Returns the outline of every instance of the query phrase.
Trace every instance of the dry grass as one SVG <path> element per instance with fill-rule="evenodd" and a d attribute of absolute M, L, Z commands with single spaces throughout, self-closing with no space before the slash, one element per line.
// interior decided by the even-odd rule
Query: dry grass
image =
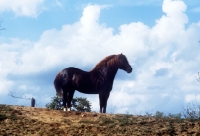
<path fill-rule="evenodd" d="M 116 135 L 128 135 L 126 136 L 135 135 L 167 135 L 196 135 L 196 136 L 200 135 L 200 120 L 194 120 L 192 121 L 184 119 L 169 118 L 146 116 L 135 116 L 131 115 L 111 114 L 84 113 L 78 112 L 66 112 L 54 110 L 50 110 L 45 108 L 35 108 L 19 106 L 0 105 L 0 135 L 55 135 L 84 136 L 97 136 L 101 135 L 105 136 Z"/>

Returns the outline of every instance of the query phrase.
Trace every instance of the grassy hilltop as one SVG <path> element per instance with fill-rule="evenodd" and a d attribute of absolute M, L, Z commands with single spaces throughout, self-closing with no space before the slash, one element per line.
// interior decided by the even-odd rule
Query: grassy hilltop
<path fill-rule="evenodd" d="M 68 135 L 79 136 L 83 135 L 88 136 L 98 136 L 103 135 L 107 136 L 114 135 L 125 135 L 129 136 L 134 135 L 183 135 L 196 135 L 196 136 L 200 135 L 200 120 L 193 120 L 170 117 L 148 116 L 140 116 L 116 114 L 103 114 L 88 112 L 65 112 L 57 110 L 51 110 L 44 108 L 35 108 L 22 106 L 0 105 L 0 135 L 63 135 Z"/>

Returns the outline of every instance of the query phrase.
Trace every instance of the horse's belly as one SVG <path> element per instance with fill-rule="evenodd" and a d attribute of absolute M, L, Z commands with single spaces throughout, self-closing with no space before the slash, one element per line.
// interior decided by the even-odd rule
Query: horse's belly
<path fill-rule="evenodd" d="M 82 93 L 89 94 L 99 94 L 99 91 L 94 89 L 88 89 L 90 88 L 86 89 L 75 89 L 78 91 Z"/>

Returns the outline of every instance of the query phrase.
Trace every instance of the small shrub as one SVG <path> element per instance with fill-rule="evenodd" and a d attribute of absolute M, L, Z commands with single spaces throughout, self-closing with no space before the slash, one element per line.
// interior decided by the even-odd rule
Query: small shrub
<path fill-rule="evenodd" d="M 163 112 L 157 111 L 154 116 L 155 118 L 160 119 L 165 117 L 165 114 Z"/>
<path fill-rule="evenodd" d="M 182 115 L 181 113 L 175 114 L 173 114 L 169 113 L 168 116 L 170 118 L 177 119 L 181 119 Z"/>
<path fill-rule="evenodd" d="M 198 103 L 194 104 L 195 103 L 191 104 L 189 103 L 186 108 L 183 109 L 183 115 L 185 119 L 194 120 L 200 119 L 200 105 L 196 104 Z"/>
<path fill-rule="evenodd" d="M 146 111 L 145 116 L 149 117 L 154 115 L 152 113 L 147 112 Z"/>

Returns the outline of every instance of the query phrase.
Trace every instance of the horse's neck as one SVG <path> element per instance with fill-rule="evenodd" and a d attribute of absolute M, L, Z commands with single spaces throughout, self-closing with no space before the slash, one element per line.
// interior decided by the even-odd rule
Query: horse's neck
<path fill-rule="evenodd" d="M 116 67 L 105 67 L 103 68 L 102 68 L 99 70 L 100 72 L 105 78 L 110 80 L 114 80 L 116 74 L 118 70 L 118 68 Z"/>
<path fill-rule="evenodd" d="M 114 69 L 109 69 L 109 74 L 110 72 L 109 76 L 112 76 L 114 78 L 118 70 L 118 68 L 112 68 Z"/>

